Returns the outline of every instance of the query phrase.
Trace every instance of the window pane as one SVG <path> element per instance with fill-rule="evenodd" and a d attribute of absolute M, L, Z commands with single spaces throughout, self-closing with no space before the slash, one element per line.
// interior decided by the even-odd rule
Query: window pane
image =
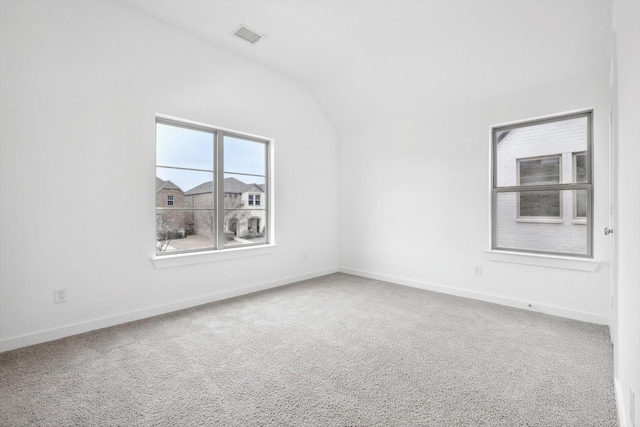
<path fill-rule="evenodd" d="M 241 139 L 234 137 L 224 136 L 224 171 L 228 173 L 234 173 L 258 175 L 262 176 L 266 175 L 266 147 L 264 143 L 257 142 Z"/>
<path fill-rule="evenodd" d="M 574 168 L 575 166 L 575 182 L 580 183 L 587 183 L 587 165 L 586 158 L 587 158 L 585 154 L 576 154 L 575 157 Z"/>
<path fill-rule="evenodd" d="M 588 151 L 588 120 L 585 116 L 581 117 L 525 126 L 499 130 L 495 131 L 496 169 L 496 186 L 501 187 L 518 185 L 517 159 L 528 159 L 553 156 L 559 156 L 562 169 L 562 181 L 566 183 L 571 182 L 574 176 L 570 171 L 571 158 L 569 153 Z M 551 171 L 551 165 L 547 163 L 548 169 L 543 167 L 543 171 L 524 170 L 524 182 L 521 175 L 521 185 L 531 185 L 537 180 L 546 180 L 557 179 L 555 171 Z M 561 155 L 567 153 L 566 157 Z"/>
<path fill-rule="evenodd" d="M 519 193 L 519 217 L 560 217 L 561 213 L 561 191 L 528 191 Z"/>
<path fill-rule="evenodd" d="M 213 239 L 212 239 L 214 210 L 185 210 L 181 209 L 165 210 L 157 209 L 156 214 L 157 253 L 163 253 L 190 250 L 209 249 L 213 247 Z"/>
<path fill-rule="evenodd" d="M 156 163 L 157 165 L 197 169 L 214 170 L 213 147 L 214 135 L 210 133 L 158 123 L 156 125 Z"/>
<path fill-rule="evenodd" d="M 519 166 L 519 185 L 531 185 L 552 184 L 560 182 L 560 157 L 550 157 L 544 158 L 522 160 L 518 160 Z"/>
<path fill-rule="evenodd" d="M 582 255 L 587 255 L 587 233 L 588 227 L 584 224 L 576 224 L 573 220 L 573 204 L 572 190 L 556 191 L 562 204 L 562 215 L 557 218 L 532 217 L 524 218 L 518 215 L 518 205 L 520 201 L 530 195 L 534 198 L 542 198 L 542 195 L 532 193 L 549 193 L 545 191 L 510 192 L 498 193 L 496 202 L 495 219 L 496 232 L 494 246 L 501 249 L 510 249 Z"/>

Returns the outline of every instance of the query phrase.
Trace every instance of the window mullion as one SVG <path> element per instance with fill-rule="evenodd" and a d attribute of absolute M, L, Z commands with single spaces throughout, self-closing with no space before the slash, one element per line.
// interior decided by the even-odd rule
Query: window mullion
<path fill-rule="evenodd" d="M 593 192 L 590 186 L 586 196 L 587 200 L 587 208 L 586 212 L 587 218 L 587 224 L 589 224 L 589 227 L 587 227 L 587 257 L 593 257 Z"/>
<path fill-rule="evenodd" d="M 214 199 L 215 219 L 216 229 L 214 234 L 215 242 L 215 247 L 219 250 L 223 250 L 225 242 L 224 221 L 225 212 L 224 207 L 224 137 L 223 132 L 216 132 L 215 137 L 215 174 L 214 178 L 216 185 L 215 184 Z"/>
<path fill-rule="evenodd" d="M 266 211 L 265 243 L 273 243 L 273 235 L 272 224 L 273 206 L 270 205 L 270 201 L 273 197 L 271 185 L 272 170 L 272 166 L 271 162 L 273 161 L 269 151 L 273 148 L 271 144 L 265 144 L 264 149 L 266 168 L 266 178 L 264 186 L 265 190 L 265 194 L 262 202 Z"/>
<path fill-rule="evenodd" d="M 565 183 L 563 184 L 552 184 L 530 185 L 517 186 L 499 187 L 493 189 L 497 191 L 495 192 L 504 193 L 516 192 L 535 191 L 552 191 L 559 190 L 557 191 L 570 190 L 580 190 L 582 189 L 591 190 L 593 184 L 589 183 Z"/>

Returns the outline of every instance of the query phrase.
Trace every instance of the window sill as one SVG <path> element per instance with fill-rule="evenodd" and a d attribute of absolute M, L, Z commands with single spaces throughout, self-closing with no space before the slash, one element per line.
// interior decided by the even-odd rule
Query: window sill
<path fill-rule="evenodd" d="M 533 218 L 521 217 L 523 218 L 518 218 L 517 217 L 516 222 L 521 223 L 539 223 L 556 224 L 560 224 L 564 221 L 563 220 L 562 218 Z"/>
<path fill-rule="evenodd" d="M 264 255 L 270 254 L 276 251 L 276 244 L 243 248 L 226 249 L 224 250 L 186 253 L 171 255 L 156 256 L 152 258 L 152 262 L 157 269 L 176 267 L 228 260 L 240 258 Z"/>
<path fill-rule="evenodd" d="M 586 225 L 588 221 L 580 219 L 575 219 L 571 221 L 573 222 L 571 223 L 578 225 Z"/>
<path fill-rule="evenodd" d="M 513 252 L 494 250 L 487 250 L 490 261 L 499 262 L 512 263 L 562 269 L 575 270 L 589 272 L 595 272 L 601 263 L 590 258 L 579 258 L 575 257 L 551 255 L 528 253 Z"/>

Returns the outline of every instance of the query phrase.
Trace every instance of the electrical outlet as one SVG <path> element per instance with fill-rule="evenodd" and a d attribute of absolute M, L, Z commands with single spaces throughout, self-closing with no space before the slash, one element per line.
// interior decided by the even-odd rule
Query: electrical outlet
<path fill-rule="evenodd" d="M 56 288 L 58 289 L 54 289 L 54 303 L 56 304 L 60 303 L 67 302 L 67 289 L 65 288 Z"/>
<path fill-rule="evenodd" d="M 475 265 L 474 268 L 474 274 L 477 276 L 482 276 L 482 266 L 480 265 Z"/>

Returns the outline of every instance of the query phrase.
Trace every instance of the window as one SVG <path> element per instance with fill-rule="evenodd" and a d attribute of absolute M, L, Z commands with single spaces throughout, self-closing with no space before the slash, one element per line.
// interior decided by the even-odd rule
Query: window
<path fill-rule="evenodd" d="M 591 166 L 592 126 L 592 112 L 588 111 L 494 127 L 492 134 L 492 249 L 588 257 L 592 257 L 592 211 L 593 189 Z"/>
<path fill-rule="evenodd" d="M 547 184 L 556 184 L 560 183 L 561 170 L 561 156 L 551 156 L 531 159 L 521 159 L 517 160 L 517 170 L 518 186 L 542 185 Z M 521 220 L 525 218 L 561 218 L 561 195 L 559 191 L 550 191 L 524 192 L 519 193 L 518 208 L 518 216 Z"/>
<path fill-rule="evenodd" d="M 268 225 L 273 223 L 269 206 L 269 197 L 261 204 L 259 195 L 248 195 L 248 205 L 244 204 L 244 194 L 258 190 L 267 197 L 270 191 L 270 151 L 271 140 L 216 128 L 211 126 L 164 117 L 156 117 L 156 255 L 216 250 L 270 244 L 272 239 Z"/>
<path fill-rule="evenodd" d="M 248 204 L 252 206 L 260 206 L 260 194 L 249 194 L 248 197 Z"/>

